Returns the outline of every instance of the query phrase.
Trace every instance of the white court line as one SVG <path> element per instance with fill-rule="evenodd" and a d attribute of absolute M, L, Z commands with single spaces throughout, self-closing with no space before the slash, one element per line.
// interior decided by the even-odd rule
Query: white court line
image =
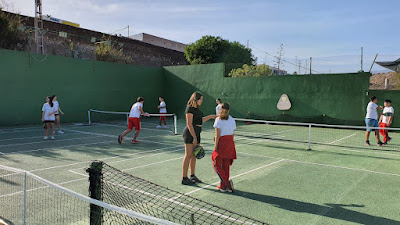
<path fill-rule="evenodd" d="M 26 140 L 24 139 L 36 139 L 43 138 L 43 135 L 39 136 L 32 136 L 26 137 L 14 138 L 4 139 L 0 139 L 0 143 L 2 141 L 21 140 L 20 139 Z M 63 134 L 61 135 L 55 135 L 55 137 L 64 136 L 68 136 L 72 134 Z"/>
<path fill-rule="evenodd" d="M 52 139 L 47 140 L 43 140 L 35 142 L 20 143 L 16 144 L 10 144 L 0 145 L 0 149 L 2 147 L 12 146 L 27 145 L 41 143 L 51 143 L 63 141 L 67 141 L 83 139 L 88 138 L 98 138 L 96 137 L 81 137 L 77 138 L 65 139 L 60 139 L 50 140 Z"/>
<path fill-rule="evenodd" d="M 1 132 L 5 134 L 12 133 L 24 132 L 31 131 L 44 131 L 43 127 L 42 126 L 38 126 L 35 128 L 36 127 L 19 128 L 13 128 L 7 129 L 7 131 L 2 130 L 0 129 Z M 62 127 L 81 127 L 83 126 L 77 125 L 65 125 Z"/>
<path fill-rule="evenodd" d="M 156 131 L 162 131 L 170 133 L 172 133 L 172 131 L 168 129 L 169 130 L 165 129 L 161 129 L 151 128 L 147 128 L 141 127 L 141 129 L 151 130 Z M 125 128 L 128 126 L 124 125 L 126 126 L 111 124 L 95 123 L 93 124 L 106 126 L 119 127 L 125 127 Z"/>
<path fill-rule="evenodd" d="M 354 134 L 341 138 L 337 140 L 333 141 L 327 144 L 332 144 L 340 141 L 351 137 L 357 134 L 358 133 L 354 133 Z"/>
<path fill-rule="evenodd" d="M 259 170 L 273 165 L 279 163 L 283 161 L 285 161 L 285 159 L 280 159 L 280 160 L 264 165 L 248 171 L 241 173 L 231 177 L 229 178 L 236 178 L 253 172 Z M 184 194 L 187 195 L 188 195 L 196 192 L 211 186 L 217 185 L 220 181 L 213 183 L 200 188 L 198 188 L 194 190 L 190 191 Z M 175 196 L 177 197 L 173 197 L 173 199 L 179 198 L 181 196 Z"/>

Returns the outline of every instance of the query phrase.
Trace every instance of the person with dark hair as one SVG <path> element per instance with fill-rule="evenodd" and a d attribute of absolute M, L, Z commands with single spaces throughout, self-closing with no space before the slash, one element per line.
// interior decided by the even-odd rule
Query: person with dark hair
<path fill-rule="evenodd" d="M 378 129 L 374 129 L 374 127 L 379 127 L 378 118 L 377 120 L 378 116 L 377 110 L 382 110 L 382 107 L 377 105 L 377 97 L 375 96 L 373 96 L 369 99 L 371 99 L 367 107 L 367 111 L 365 119 L 366 127 L 366 134 L 365 136 L 366 140 L 365 144 L 368 146 L 370 146 L 369 137 L 371 130 L 374 130 L 375 132 L 375 136 L 377 141 L 377 145 L 381 147 L 383 143 L 380 140 L 379 133 Z"/>
<path fill-rule="evenodd" d="M 216 115 L 218 116 L 219 115 L 222 104 L 222 102 L 220 98 L 217 98 L 216 101 L 217 104 L 216 109 Z"/>
<path fill-rule="evenodd" d="M 165 114 L 167 113 L 166 104 L 163 97 L 160 96 L 159 98 L 160 104 L 158 107 L 160 115 L 161 114 Z M 158 124 L 157 128 L 167 128 L 166 120 L 166 116 L 160 116 L 159 126 Z M 164 123 L 163 127 L 162 125 L 161 127 L 163 121 Z"/>
<path fill-rule="evenodd" d="M 57 111 L 54 106 L 52 96 L 48 96 L 46 99 L 46 103 L 43 104 L 42 111 L 42 122 L 45 123 L 45 136 L 42 138 L 45 140 L 49 139 L 48 135 L 49 129 L 50 127 L 51 129 L 51 135 L 50 139 L 53 140 L 55 139 L 54 135 L 54 129 L 55 115 L 57 112 Z"/>
<path fill-rule="evenodd" d="M 392 106 L 391 105 L 391 101 L 390 99 L 386 99 L 384 103 L 385 107 L 383 110 L 383 114 L 380 116 L 379 125 L 380 128 L 387 128 L 391 125 L 393 120 L 394 110 Z M 392 138 L 389 137 L 389 133 L 387 129 L 379 129 L 380 133 L 383 137 L 383 144 L 386 145 Z"/>
<path fill-rule="evenodd" d="M 128 120 L 128 128 L 122 133 L 123 134 L 118 136 L 118 143 L 121 144 L 123 140 L 124 136 L 131 132 L 134 126 L 136 131 L 134 137 L 131 142 L 131 143 L 136 144 L 140 142 L 136 140 L 141 130 L 141 126 L 140 117 L 141 115 L 148 116 L 149 116 L 149 114 L 144 112 L 143 109 L 144 98 L 140 97 L 138 97 L 136 102 L 131 108 Z"/>
<path fill-rule="evenodd" d="M 56 111 L 55 118 L 55 122 L 57 123 L 58 129 L 58 134 L 64 134 L 64 133 L 61 129 L 60 122 L 60 118 L 59 114 L 60 112 L 63 116 L 64 114 L 60 107 L 59 106 L 59 102 L 57 100 L 57 96 L 55 95 L 52 96 L 53 100 L 54 108 L 55 108 L 57 112 Z"/>
<path fill-rule="evenodd" d="M 183 137 L 185 145 L 185 155 L 182 164 L 182 185 L 191 185 L 195 183 L 201 183 L 201 180 L 198 179 L 195 174 L 196 158 L 194 155 L 194 148 L 199 145 L 201 140 L 200 135 L 202 128 L 202 124 L 207 121 L 211 119 L 215 119 L 217 115 L 209 115 L 203 118 L 203 112 L 199 109 L 202 104 L 203 100 L 203 95 L 199 92 L 194 92 L 191 96 L 187 104 L 187 107 L 185 111 L 186 117 L 186 126 L 183 131 Z M 189 180 L 188 176 L 188 168 L 190 167 L 191 175 Z"/>
<path fill-rule="evenodd" d="M 215 141 L 214 150 L 211 158 L 213 162 L 214 169 L 221 181 L 219 186 L 216 188 L 222 192 L 230 191 L 232 192 L 234 191 L 233 182 L 229 178 L 230 167 L 232 164 L 234 159 L 236 159 L 236 153 L 234 139 L 234 133 L 236 129 L 236 123 L 234 119 L 229 115 L 230 107 L 228 103 L 222 103 L 220 113 L 216 119 L 214 123 L 215 133 Z"/>

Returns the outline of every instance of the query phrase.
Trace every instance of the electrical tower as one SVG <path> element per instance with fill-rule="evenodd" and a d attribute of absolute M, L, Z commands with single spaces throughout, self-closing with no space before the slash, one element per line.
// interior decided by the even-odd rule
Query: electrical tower
<path fill-rule="evenodd" d="M 44 54 L 43 37 L 43 27 L 42 8 L 42 0 L 35 0 L 35 17 L 34 21 L 35 31 L 35 39 L 36 49 L 36 53 Z"/>

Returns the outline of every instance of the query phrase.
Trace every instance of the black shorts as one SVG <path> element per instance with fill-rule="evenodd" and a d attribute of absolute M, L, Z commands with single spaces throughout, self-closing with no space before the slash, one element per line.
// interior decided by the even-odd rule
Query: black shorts
<path fill-rule="evenodd" d="M 42 123 L 54 123 L 56 121 L 50 120 L 46 120 Z"/>
<path fill-rule="evenodd" d="M 184 141 L 185 144 L 191 144 L 193 143 L 193 139 L 192 135 L 191 135 L 189 130 L 188 127 L 185 127 L 183 131 L 183 134 L 182 134 Z M 194 128 L 195 133 L 197 138 L 197 143 L 200 144 L 200 139 L 201 141 L 200 134 L 202 130 L 202 128 L 197 126 L 193 126 Z"/>
<path fill-rule="evenodd" d="M 60 115 L 59 114 L 55 114 L 56 117 Z"/>

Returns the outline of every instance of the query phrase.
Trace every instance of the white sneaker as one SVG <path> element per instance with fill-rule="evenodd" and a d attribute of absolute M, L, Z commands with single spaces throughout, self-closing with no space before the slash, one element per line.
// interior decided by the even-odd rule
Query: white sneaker
<path fill-rule="evenodd" d="M 157 128 L 162 128 L 161 125 L 158 125 Z"/>
<path fill-rule="evenodd" d="M 235 191 L 233 182 L 230 178 L 229 182 L 231 187 L 231 189 L 228 189 L 228 191 L 233 192 Z"/>
<path fill-rule="evenodd" d="M 64 133 L 61 129 L 60 131 L 59 129 L 58 134 L 64 134 Z"/>
<path fill-rule="evenodd" d="M 53 136 L 50 137 L 51 140 L 55 140 L 55 137 Z"/>
<path fill-rule="evenodd" d="M 44 136 L 43 139 L 43 140 L 47 140 L 48 138 L 48 136 Z"/>
<path fill-rule="evenodd" d="M 163 125 L 163 128 L 169 128 L 165 125 Z"/>

